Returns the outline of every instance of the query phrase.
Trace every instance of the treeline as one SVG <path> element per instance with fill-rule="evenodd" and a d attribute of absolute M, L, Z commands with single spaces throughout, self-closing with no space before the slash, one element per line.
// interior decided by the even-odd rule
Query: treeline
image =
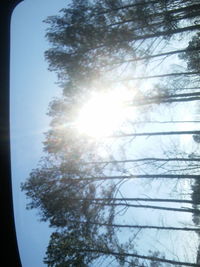
<path fill-rule="evenodd" d="M 48 17 L 45 22 L 49 25 L 46 36 L 52 47 L 44 53 L 50 70 L 56 72 L 63 92 L 62 98 L 53 100 L 50 104 L 48 112 L 52 119 L 50 128 L 46 135 L 44 146 L 45 157 L 41 159 L 37 169 L 32 170 L 28 179 L 21 186 L 30 200 L 26 207 L 30 209 L 36 208 L 40 210 L 41 220 L 48 221 L 50 226 L 56 229 L 51 236 L 44 261 L 49 266 L 98 266 L 99 262 L 104 266 L 146 266 L 155 267 L 172 265 L 177 266 L 198 266 L 198 263 L 170 258 L 158 250 L 150 251 L 146 254 L 137 251 L 137 245 L 144 246 L 147 231 L 177 233 L 199 233 L 199 210 L 198 183 L 200 175 L 198 166 L 200 159 L 198 155 L 194 156 L 191 152 L 173 151 L 168 149 L 167 154 L 160 150 L 158 137 L 167 137 L 193 136 L 195 142 L 200 135 L 199 129 L 192 130 L 140 131 L 142 125 L 157 124 L 171 124 L 175 125 L 189 123 L 197 125 L 198 120 L 177 120 L 175 116 L 170 122 L 166 114 L 161 121 L 152 118 L 154 113 L 161 107 L 173 108 L 174 114 L 178 105 L 190 105 L 200 100 L 199 83 L 199 75 L 200 71 L 199 58 L 200 45 L 199 24 L 200 5 L 198 1 L 182 0 L 143 1 L 105 0 L 95 1 L 75 0 L 67 7 L 62 9 L 61 15 Z M 93 92 L 106 92 L 123 85 L 133 93 L 133 97 L 126 107 L 137 107 L 139 116 L 131 120 L 131 133 L 119 128 L 112 135 L 104 137 L 106 143 L 109 139 L 111 145 L 78 132 L 74 124 L 81 108 Z M 151 181 L 153 187 L 155 182 L 168 181 L 165 185 L 187 181 L 194 181 L 191 198 L 147 197 L 135 196 L 138 190 L 134 188 L 131 198 L 127 193 L 123 186 L 129 181 L 133 181 L 129 186 L 134 187 L 134 181 Z M 166 212 L 168 218 L 174 214 L 193 214 L 194 226 L 166 225 L 153 222 L 132 224 L 132 216 L 135 220 L 139 215 L 138 210 Z M 158 148 L 154 157 L 145 146 L 145 138 L 141 149 L 146 152 L 144 157 L 129 157 L 140 138 L 154 137 L 153 146 Z M 188 66 L 180 71 L 164 72 L 162 66 L 171 64 L 172 60 L 185 62 Z M 106 160 L 98 151 L 103 146 L 107 146 L 111 154 Z M 180 38 L 185 40 L 182 48 L 169 50 Z M 119 142 L 125 150 L 118 148 L 116 153 L 112 155 L 112 146 L 117 147 Z M 149 80 L 155 80 L 148 88 L 144 88 L 144 82 L 148 84 Z M 125 148 L 124 142 L 129 142 L 129 149 Z M 121 220 L 120 215 L 123 211 L 125 220 Z M 136 238 L 139 233 L 141 238 L 138 242 Z M 184 80 L 184 85 L 176 78 Z M 157 69 L 157 73 L 151 70 Z M 141 70 L 145 70 L 141 76 Z"/>

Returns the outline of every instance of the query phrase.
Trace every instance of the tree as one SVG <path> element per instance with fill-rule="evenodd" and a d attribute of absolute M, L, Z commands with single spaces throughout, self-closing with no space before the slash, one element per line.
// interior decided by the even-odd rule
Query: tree
<path fill-rule="evenodd" d="M 188 28 L 180 28 L 172 29 L 168 8 L 172 14 L 174 6 L 178 5 L 183 1 L 164 1 L 162 2 L 154 1 L 147 3 L 130 5 L 128 8 L 123 8 L 123 1 L 93 1 L 92 5 L 89 1 L 79 2 L 81 1 L 73 1 L 70 8 L 66 8 L 62 10 L 63 16 L 57 16 L 49 17 L 46 21 L 50 26 L 47 33 L 47 38 L 53 47 L 46 52 L 46 58 L 49 63 L 50 69 L 58 73 L 63 85 L 65 95 L 75 95 L 83 89 L 85 96 L 88 89 L 91 90 L 91 80 L 97 82 L 97 78 L 109 69 L 111 64 L 119 61 L 121 66 L 128 56 L 151 54 L 150 46 L 142 47 L 137 52 L 137 41 L 151 39 L 158 37 L 169 37 L 176 33 L 199 28 L 194 25 Z M 152 20 L 156 20 L 158 16 L 154 16 L 155 12 L 155 8 L 161 10 L 161 14 L 166 18 L 161 18 L 160 26 L 156 25 L 156 30 L 151 28 L 151 24 Z M 123 23 L 114 27 L 113 22 L 124 20 L 122 18 L 135 18 L 129 23 Z M 191 6 L 192 12 L 196 11 L 197 6 Z"/>
<path fill-rule="evenodd" d="M 200 70 L 200 66 L 199 62 L 200 56 L 199 50 L 195 51 L 191 52 L 193 53 L 188 53 L 187 51 L 180 56 L 183 59 L 187 61 L 187 64 L 188 70 L 193 70 L 198 71 Z M 198 31 L 197 34 L 194 35 L 188 45 L 187 50 L 198 47 L 200 44 L 200 34 Z"/>

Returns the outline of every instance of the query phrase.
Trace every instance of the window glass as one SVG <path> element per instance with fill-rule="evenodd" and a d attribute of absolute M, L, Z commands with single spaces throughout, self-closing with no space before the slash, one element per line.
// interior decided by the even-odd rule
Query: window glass
<path fill-rule="evenodd" d="M 163 1 L 134 1 L 118 0 L 70 1 L 26 0 L 16 7 L 12 16 L 11 39 L 11 124 L 12 178 L 13 185 L 15 218 L 19 248 L 23 266 L 104 266 L 141 266 L 156 267 L 172 265 L 198 266 L 200 213 L 199 208 L 199 167 L 200 155 L 199 102 L 200 98 L 199 69 L 200 34 L 199 15 L 200 7 L 198 1 L 167 0 Z"/>

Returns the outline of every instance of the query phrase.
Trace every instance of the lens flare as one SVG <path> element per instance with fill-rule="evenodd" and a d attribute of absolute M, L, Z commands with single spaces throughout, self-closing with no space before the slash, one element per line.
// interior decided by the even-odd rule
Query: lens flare
<path fill-rule="evenodd" d="M 110 135 L 117 130 L 126 118 L 127 117 L 129 108 L 128 109 L 127 104 L 133 97 L 130 91 L 120 90 L 111 91 L 106 93 L 94 93 L 89 100 L 82 108 L 80 111 L 76 125 L 79 132 L 83 133 L 89 136 L 97 138 L 106 136 Z"/>

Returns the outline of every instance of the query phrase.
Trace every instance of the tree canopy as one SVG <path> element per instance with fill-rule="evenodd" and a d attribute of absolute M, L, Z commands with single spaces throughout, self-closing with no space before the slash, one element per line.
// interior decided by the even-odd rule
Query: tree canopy
<path fill-rule="evenodd" d="M 191 153 L 183 152 L 173 144 L 169 149 L 160 151 L 161 137 L 193 135 L 195 141 L 198 141 L 199 130 L 157 130 L 151 127 L 152 131 L 144 130 L 147 124 L 171 123 L 178 124 L 177 120 L 160 122 L 152 119 L 154 112 L 161 113 L 163 106 L 168 105 L 164 112 L 170 112 L 167 108 L 177 104 L 189 103 L 200 100 L 199 85 L 196 81 L 199 71 L 199 18 L 200 4 L 196 1 L 170 0 L 134 1 L 112 0 L 73 0 L 69 6 L 61 10 L 59 15 L 48 17 L 45 21 L 48 25 L 46 36 L 51 46 L 45 53 L 45 57 L 49 64 L 49 69 L 57 73 L 63 93 L 61 98 L 53 99 L 49 106 L 48 114 L 51 118 L 50 129 L 45 133 L 44 150 L 45 156 L 41 159 L 37 168 L 32 171 L 22 187 L 30 201 L 27 205 L 28 209 L 38 208 L 41 220 L 49 222 L 50 227 L 55 229 L 51 236 L 44 261 L 48 266 L 93 266 L 99 259 L 106 263 L 114 262 L 115 266 L 149 266 L 153 267 L 173 265 L 198 266 L 198 264 L 185 261 L 170 259 L 158 251 L 148 251 L 146 255 L 141 255 L 137 250 L 137 236 L 142 232 L 146 237 L 147 230 L 160 231 L 176 231 L 195 232 L 200 230 L 196 227 L 187 227 L 158 225 L 133 223 L 139 215 L 135 210 L 139 208 L 172 212 L 194 213 L 198 217 L 198 195 L 194 192 L 199 189 L 197 183 L 193 189 L 192 199 L 149 198 L 129 197 L 123 194 L 131 188 L 122 191 L 124 185 L 129 181 L 147 179 L 157 186 L 161 180 L 166 179 L 175 187 L 173 180 L 193 180 L 199 177 L 198 158 Z M 110 91 L 117 87 L 122 91 L 126 89 L 132 94 L 132 98 L 123 105 L 127 107 L 137 107 L 139 116 L 126 120 L 125 127 L 117 131 L 107 138 L 112 144 L 107 146 L 108 141 L 97 140 L 77 131 L 76 119 L 83 105 L 91 97 L 91 93 Z M 186 68 L 177 66 L 174 70 L 169 59 L 171 55 L 188 63 Z M 183 47 L 170 51 L 171 43 L 176 45 L 180 38 L 186 40 Z M 168 207 L 169 203 L 177 204 L 183 203 L 192 204 L 194 208 L 178 206 Z M 136 158 L 138 147 L 144 147 L 145 156 Z M 141 204 L 141 201 L 157 202 L 166 204 L 157 206 Z M 109 152 L 105 160 L 102 147 L 106 147 Z M 126 223 L 122 216 L 127 212 L 130 223 Z M 148 141 L 148 137 L 157 138 L 153 145 Z M 143 138 L 137 147 L 133 141 Z M 140 191 L 137 181 L 133 191 Z M 152 156 L 151 150 L 156 150 L 156 156 Z M 187 83 L 193 91 L 188 93 Z M 134 154 L 134 158 L 127 158 L 125 156 Z M 137 201 L 136 205 L 128 202 Z M 155 80 L 152 84 L 148 80 Z M 105 108 L 104 102 L 101 110 Z M 131 208 L 136 208 L 132 213 Z M 148 143 L 146 148 L 144 142 Z"/>

